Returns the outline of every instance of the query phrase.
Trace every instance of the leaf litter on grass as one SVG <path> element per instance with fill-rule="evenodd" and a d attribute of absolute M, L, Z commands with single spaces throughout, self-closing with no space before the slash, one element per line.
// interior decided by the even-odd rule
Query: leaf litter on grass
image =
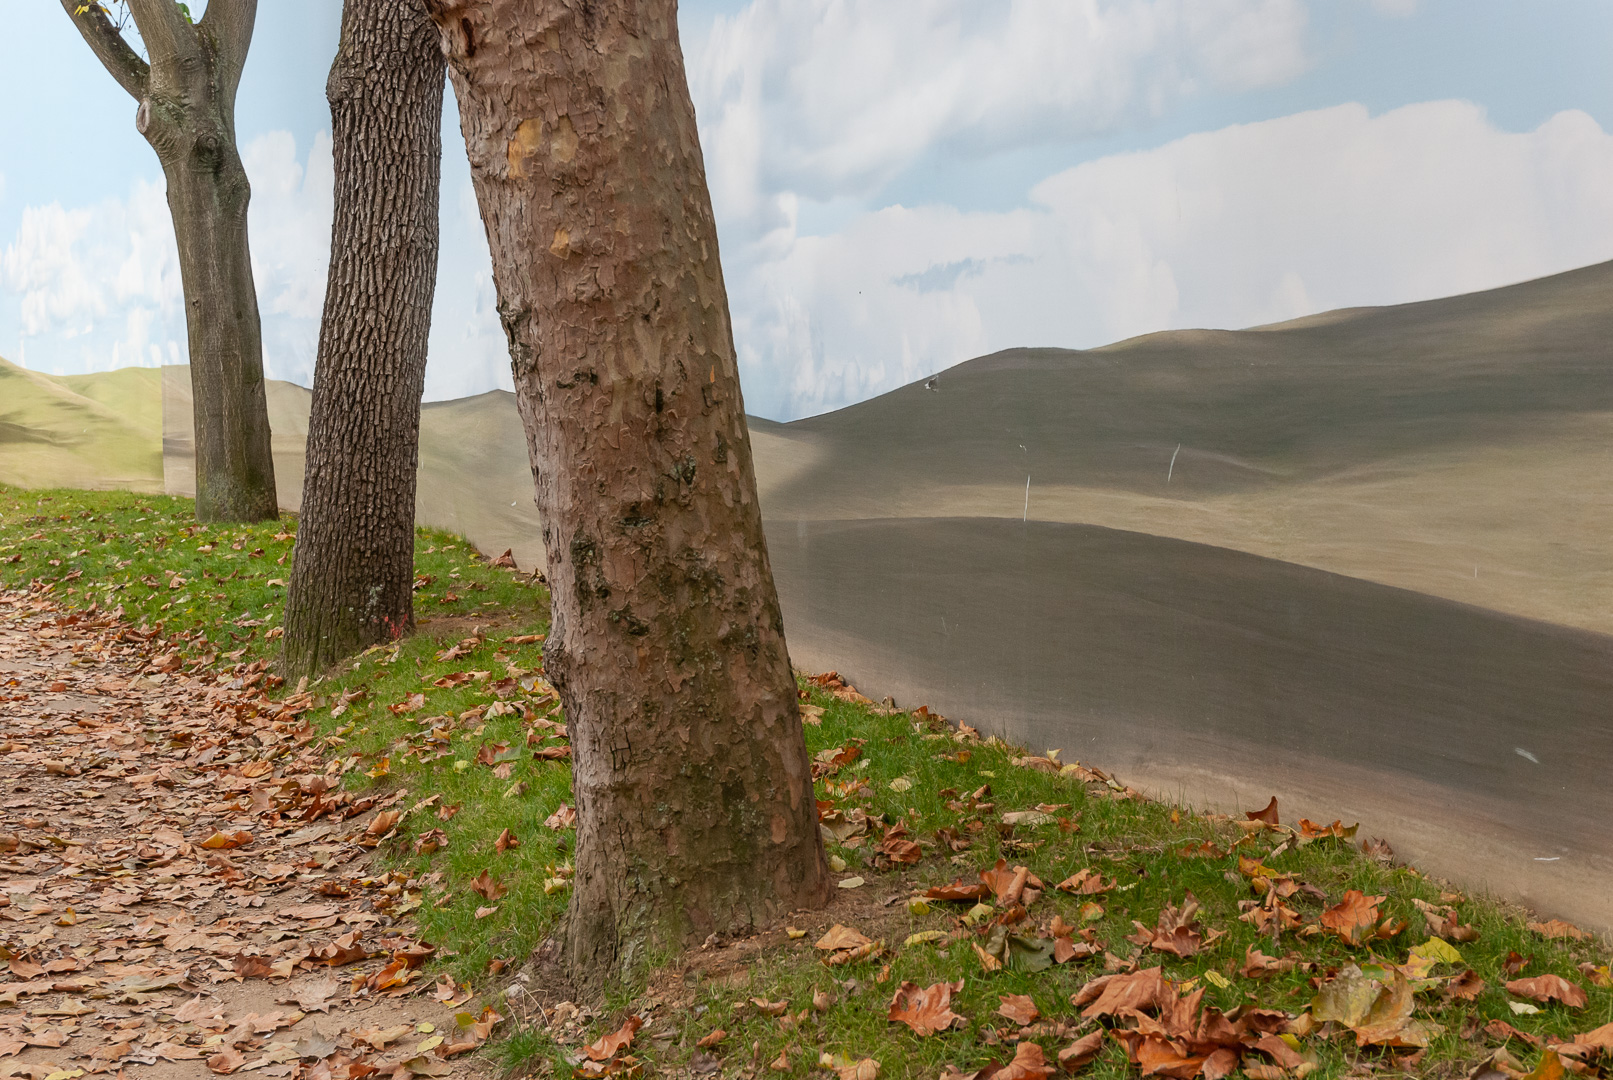
<path fill-rule="evenodd" d="M 819 813 L 830 857 L 868 882 L 820 914 L 794 912 L 790 931 L 726 943 L 673 967 L 694 992 L 663 1004 L 660 1049 L 645 1052 L 662 1074 L 695 1076 L 818 1068 L 824 1074 L 1001 1079 L 1052 1074 L 1293 1077 L 1465 1071 L 1491 1061 L 1502 1075 L 1522 1077 L 1559 1059 L 1583 1075 L 1600 1075 L 1611 1066 L 1613 996 L 1588 976 L 1607 960 L 1597 944 L 1554 927 L 1536 931 L 1496 904 L 1468 899 L 1387 860 L 1382 842 L 1357 843 L 1355 828 L 1340 822 L 1283 824 L 1275 801 L 1237 820 L 1152 804 L 1101 769 L 1011 747 L 920 713 L 871 710 L 839 676 L 804 680 L 806 702 L 822 712 L 806 731 L 818 768 Z M 1511 993 L 1504 983 L 1550 973 L 1592 994 L 1585 1008 L 1549 979 Z M 723 1040 L 696 1050 L 695 1041 L 714 1029 L 686 1019 L 698 1008 L 723 1019 Z M 921 848 L 916 864 L 890 859 L 880 845 L 893 835 Z M 1506 972 L 1506 955 L 1527 944 L 1536 958 Z M 885 777 L 909 778 L 911 789 L 892 790 Z M 1540 1010 L 1517 1017 L 1508 1001 Z M 757 994 L 783 1011 L 747 1004 Z"/>
<path fill-rule="evenodd" d="M 630 1009 L 599 1011 L 508 987 L 516 1022 L 510 1059 L 565 1073 L 580 1067 L 583 1048 L 642 1014 L 637 1041 L 617 1056 L 671 1075 L 778 1074 L 1038 1076 L 1055 1067 L 1097 1075 L 1210 1075 L 1235 1053 L 1246 1076 L 1459 1071 L 1482 1065 L 1505 1075 L 1607 1072 L 1612 1011 L 1606 951 L 1568 924 L 1525 921 L 1495 904 L 1449 892 L 1396 864 L 1389 846 L 1342 823 L 1283 825 L 1275 801 L 1237 820 L 1150 803 L 1102 768 L 1009 746 L 930 712 L 876 706 L 833 673 L 804 681 L 802 705 L 830 863 L 864 886 L 837 891 L 829 912 L 792 914 L 797 931 L 717 943 L 676 963 L 687 974 Z M 432 644 L 410 639 L 366 652 L 301 714 L 312 738 L 286 753 L 209 751 L 206 738 L 165 749 L 181 782 L 154 791 L 189 798 L 193 776 L 240 775 L 239 814 L 157 824 L 151 840 L 241 869 L 293 861 L 281 852 L 301 830 L 336 827 L 293 846 L 320 856 L 278 884 L 289 889 L 311 874 L 301 905 L 337 904 L 338 914 L 246 925 L 251 947 L 213 961 L 231 968 L 214 990 L 336 977 L 340 989 L 301 1026 L 416 984 L 457 1010 L 472 998 L 466 980 L 515 969 L 562 909 L 569 886 L 569 745 L 539 670 L 518 648 L 466 614 L 497 579 L 466 574 L 462 545 L 433 539 L 417 576 L 421 601 L 451 614 Z M 270 655 L 277 590 L 267 580 L 290 541 L 181 523 L 182 503 L 107 495 L 62 497 L 49 528 L 9 517 L 0 490 L 0 551 L 37 535 L 0 577 L 80 607 L 116 598 L 135 622 L 165 620 L 143 676 L 160 692 L 203 669 L 277 704 L 300 696 L 254 664 Z M 83 1038 L 84 1016 L 108 1000 L 79 995 L 0 1032 L 1 1066 Z M 365 914 L 414 920 L 452 955 L 435 984 L 375 938 L 377 925 L 342 921 L 356 901 Z M 113 988 L 131 1012 L 166 996 L 176 1024 L 239 1026 L 246 1013 L 187 1016 L 216 999 L 183 993 L 163 971 L 123 975 Z M 1089 1018 L 1067 1001 L 1097 979 L 1159 971 L 1161 1003 Z M 467 1010 L 439 1031 L 384 1041 L 407 1067 L 435 1070 L 434 1053 L 493 1034 L 498 1016 Z M 963 1021 L 924 1037 L 888 1017 L 890 1000 L 905 983 L 920 989 L 961 983 L 946 1007 Z M 314 1056 L 273 1063 L 263 1051 L 290 1030 L 282 1026 L 231 1046 L 255 1072 L 299 1067 L 346 1050 L 321 1033 L 298 1040 Z M 1551 974 L 1585 991 L 1586 1006 L 1510 993 L 1504 984 Z M 101 916 L 72 900 L 27 918 L 69 938 Z M 34 763 L 49 783 L 86 786 L 83 756 L 57 751 Z M 1357 968 L 1365 1014 L 1317 1020 L 1322 988 L 1344 998 Z M 49 887 L 5 895 L 0 921 L 54 901 Z M 145 1029 L 108 1030 L 100 1054 L 74 1060 L 93 1069 L 125 1041 L 139 1051 Z M 277 992 L 247 1013 L 307 1013 L 303 995 Z M 867 940 L 832 951 L 811 948 L 836 921 Z M 1005 998 L 1030 998 L 1041 1014 L 1028 1026 L 998 1012 Z M 316 750 L 324 767 L 286 789 L 286 766 Z M 484 873 L 509 892 L 491 906 L 470 884 Z M 280 978 L 299 932 L 319 946 Z M 355 855 L 327 870 L 331 837 L 350 838 Z M 136 967 L 150 939 L 135 938 L 114 962 Z M 363 857 L 401 873 L 344 874 Z M 1192 956 L 1153 945 L 1200 935 Z M 213 1027 L 184 1044 L 217 1055 Z M 201 848 L 201 841 L 249 832 L 237 847 Z M 67 982 L 80 973 L 43 971 L 24 980 Z M 231 605 L 229 642 L 212 603 Z M 115 538 L 158 527 L 140 547 Z M 81 850 L 32 836 L 57 856 Z M 1381 895 L 1374 918 L 1350 907 Z M 35 949 L 14 970 L 46 965 Z M 110 533 L 105 546 L 83 534 L 98 527 Z M 361 1027 L 378 1038 L 396 1023 Z M 420 792 L 382 806 L 404 786 Z M 260 825 L 278 807 L 281 825 Z"/>
<path fill-rule="evenodd" d="M 103 611 L 68 612 L 40 595 L 0 592 L 0 661 L 5 664 L 2 775 L 10 784 L 6 832 L 0 834 L 0 953 L 11 974 L 0 993 L 0 1076 L 255 1074 L 337 1080 L 407 1067 L 399 1076 L 461 1073 L 448 1059 L 481 1043 L 433 1044 L 422 1059 L 418 1026 L 451 1021 L 452 1014 L 419 999 L 419 967 L 430 956 L 410 918 L 427 884 L 407 874 L 373 873 L 368 864 L 377 822 L 396 822 L 407 790 L 360 795 L 334 787 L 306 716 L 312 701 L 306 693 L 273 702 L 264 692 L 267 668 L 261 660 L 216 672 L 174 663 L 159 632 L 132 626 Z M 402 1017 L 386 1040 L 348 1018 Z"/>

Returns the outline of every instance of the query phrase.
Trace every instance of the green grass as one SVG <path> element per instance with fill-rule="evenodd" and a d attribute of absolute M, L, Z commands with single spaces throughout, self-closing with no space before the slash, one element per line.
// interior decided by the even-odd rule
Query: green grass
<path fill-rule="evenodd" d="M 670 1071 L 694 1062 L 698 1041 L 720 1026 L 728 1035 L 712 1050 L 729 1074 L 788 1052 L 792 1075 L 807 1076 L 822 1054 L 878 1059 L 883 1077 L 935 1077 L 949 1064 L 968 1069 L 1012 1056 L 1018 1028 L 995 1014 L 1002 994 L 1027 994 L 1051 1020 L 1080 1023 L 1069 996 L 1105 969 L 1101 957 L 1034 971 L 984 971 L 970 943 L 982 928 L 962 922 L 969 905 L 932 902 L 928 911 L 910 912 L 905 898 L 1005 861 L 1028 866 L 1049 887 L 1021 925 L 1033 931 L 1054 918 L 1092 929 L 1111 955 L 1206 987 L 1206 1001 L 1228 1011 L 1245 1002 L 1298 1015 L 1323 980 L 1347 963 L 1405 963 L 1409 950 L 1429 937 L 1417 899 L 1440 905 L 1443 886 L 1335 839 L 1283 846 L 1285 835 L 1126 796 L 1109 785 L 1014 764 L 1025 752 L 994 741 L 958 741 L 946 726 L 917 714 L 892 714 L 807 687 L 823 718 L 805 731 L 814 755 L 862 741 L 858 760 L 817 782 L 818 799 L 906 828 L 926 846 L 917 865 L 890 867 L 873 859 L 881 827 L 859 842 L 830 844 L 838 880 L 861 875 L 861 889 L 835 889 L 830 911 L 794 916 L 806 936 L 791 939 L 783 929 L 689 953 L 640 987 L 620 989 L 586 1024 L 515 1023 L 500 1053 L 521 1069 L 572 1071 L 570 1055 L 635 1012 L 652 1015 L 633 1052 Z M 547 595 L 530 580 L 475 560 L 462 540 L 422 531 L 417 548 L 419 634 L 355 658 L 306 687 L 324 746 L 352 788 L 408 787 L 410 814 L 381 854 L 423 898 L 416 915 L 447 969 L 482 992 L 496 991 L 495 960 L 518 967 L 564 911 L 571 831 L 542 824 L 569 795 L 569 764 L 534 760 L 527 741 L 562 719 L 541 681 L 541 644 L 509 639 L 545 632 Z M 295 523 L 205 529 L 192 522 L 187 499 L 0 488 L 0 584 L 38 589 L 69 605 L 122 606 L 129 621 L 153 625 L 194 663 L 225 667 L 272 659 Z M 1419 1076 L 1459 1076 L 1501 1044 L 1483 1028 L 1494 1019 L 1552 1041 L 1613 1022 L 1613 991 L 1591 984 L 1578 965 L 1608 963 L 1600 943 L 1547 939 L 1525 927 L 1523 913 L 1480 896 L 1453 902 L 1478 939 L 1458 945 L 1463 962 L 1434 968 L 1442 976 L 1470 967 L 1488 984 L 1477 1000 L 1444 1006 L 1435 993 L 1419 993 L 1417 1017 L 1444 1027 L 1410 1071 Z M 1387 896 L 1381 914 L 1406 922 L 1406 930 L 1369 948 L 1352 948 L 1330 934 L 1266 936 L 1239 918 L 1239 902 L 1256 898 L 1240 854 L 1311 886 L 1326 899 L 1296 893 L 1287 903 L 1310 925 L 1349 888 Z M 885 1019 L 891 996 L 904 980 L 923 986 L 962 978 L 953 1009 L 969 1020 L 964 1028 L 922 1038 Z M 1191 893 L 1199 900 L 1202 929 L 1226 935 L 1190 960 L 1145 950 L 1125 938 Z M 1544 1003 L 1537 1014 L 1515 1015 L 1502 966 L 1511 951 L 1532 959 L 1521 975 L 1557 974 L 1586 988 L 1590 1001 L 1582 1010 Z M 1394 1072 L 1391 1053 L 1318 1032 L 1300 1041 L 1322 1077 L 1341 1077 L 1368 1064 Z M 886 943 L 884 957 L 830 969 L 812 943 L 837 920 Z M 1240 974 L 1251 944 L 1274 956 L 1292 952 L 1314 967 L 1257 980 Z M 1061 894 L 1051 887 L 1083 867 L 1096 869 L 1121 887 L 1092 899 Z M 1083 1076 L 1136 1076 L 1112 1040 Z M 1069 823 L 1004 825 L 1001 815 L 1041 805 Z M 491 902 L 471 887 L 485 870 L 508 892 Z M 440 827 L 447 844 L 435 853 L 416 854 L 416 839 Z M 943 827 L 971 840 L 956 854 L 934 842 Z M 905 939 L 920 931 L 944 931 L 958 940 L 908 946 Z M 789 1002 L 785 1018 L 768 1017 L 746 1001 Z M 457 672 L 489 672 L 451 689 L 430 685 Z M 1181 849 L 1204 841 L 1229 853 L 1188 857 Z M 1072 1036 L 1043 1034 L 1049 1060 Z M 1539 1054 L 1514 1038 L 1510 1051 L 1531 1065 Z M 810 1007 L 817 989 L 836 997 L 825 1014 Z M 401 715 L 388 708 L 423 693 L 421 708 Z M 500 853 L 495 841 L 508 828 L 520 845 Z M 989 811 L 966 798 L 985 783 Z M 437 807 L 459 807 L 449 820 L 438 820 Z M 465 653 L 439 660 L 462 641 Z"/>
<path fill-rule="evenodd" d="M 509 639 L 546 631 L 548 593 L 529 578 L 487 565 L 461 538 L 421 529 L 416 550 L 418 633 L 340 664 L 306 688 L 315 706 L 305 715 L 320 729 L 324 752 L 343 761 L 343 782 L 352 789 L 408 787 L 407 807 L 435 796 L 437 801 L 408 815 L 382 855 L 396 869 L 408 871 L 425 899 L 415 915 L 450 972 L 479 989 L 488 985 L 489 960 L 524 958 L 564 908 L 567 889 L 545 893 L 543 884 L 568 862 L 571 831 L 544 828 L 542 824 L 570 794 L 569 765 L 532 759 L 526 737 L 538 727 L 521 716 L 546 719 L 540 642 L 508 646 Z M 136 626 L 154 627 L 189 666 L 242 671 L 276 656 L 296 519 L 251 526 L 206 526 L 195 523 L 191 499 L 61 490 L 39 491 L 0 487 L 0 585 L 33 588 L 68 606 L 118 608 Z M 491 903 L 469 887 L 484 869 L 509 892 Z M 414 855 L 417 838 L 440 828 L 447 842 L 435 855 Z M 453 689 L 434 688 L 433 681 L 464 672 L 489 673 Z M 507 761 L 478 764 L 478 752 L 508 744 Z M 264 684 L 276 698 L 293 692 L 271 670 Z M 423 706 L 403 715 L 390 710 L 419 692 Z M 479 633 L 481 640 L 447 661 L 437 657 Z M 494 843 L 507 828 L 520 844 L 500 853 Z M 501 694 L 495 684 L 511 678 L 527 680 Z M 448 821 L 436 816 L 441 807 L 459 808 Z M 498 911 L 477 919 L 484 906 Z"/>

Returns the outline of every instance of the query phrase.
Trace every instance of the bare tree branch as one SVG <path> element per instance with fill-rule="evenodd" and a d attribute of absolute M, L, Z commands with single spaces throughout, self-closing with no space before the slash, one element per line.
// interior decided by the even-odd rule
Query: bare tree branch
<path fill-rule="evenodd" d="M 149 80 L 149 67 L 128 44 L 109 18 L 105 10 L 96 4 L 87 4 L 82 0 L 61 0 L 62 6 L 86 42 L 104 66 L 120 85 L 138 101 L 145 97 Z"/>
<path fill-rule="evenodd" d="M 174 0 L 126 0 L 146 47 L 152 65 L 160 72 L 170 68 L 172 63 L 199 53 L 199 44 L 194 30 L 187 21 Z"/>
<path fill-rule="evenodd" d="M 210 0 L 199 28 L 215 42 L 218 76 L 224 87 L 224 97 L 233 105 L 235 91 L 249 48 L 254 28 L 258 0 Z"/>

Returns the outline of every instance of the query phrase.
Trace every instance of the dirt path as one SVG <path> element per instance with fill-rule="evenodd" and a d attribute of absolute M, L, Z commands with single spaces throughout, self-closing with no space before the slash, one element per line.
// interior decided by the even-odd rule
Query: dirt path
<path fill-rule="evenodd" d="M 159 642 L 105 616 L 73 615 L 25 594 L 0 593 L 0 966 L 0 1077 L 66 1080 L 88 1074 L 185 1080 L 229 1073 L 296 1080 L 347 1080 L 364 1075 L 490 1077 L 494 1067 L 470 1052 L 489 1030 L 493 1016 L 465 1029 L 454 1016 L 474 1007 L 467 988 L 421 978 L 418 967 L 430 950 L 417 941 L 408 913 L 420 904 L 419 882 L 371 875 L 370 852 L 408 803 L 406 790 L 357 801 L 338 787 L 340 763 L 327 763 L 299 712 L 306 698 L 276 705 L 263 696 L 264 671 L 243 664 L 224 674 L 186 669 Z"/>

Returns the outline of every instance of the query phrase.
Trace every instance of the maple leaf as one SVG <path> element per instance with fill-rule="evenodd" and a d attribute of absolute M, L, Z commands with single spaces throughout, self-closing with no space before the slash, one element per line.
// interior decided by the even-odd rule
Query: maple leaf
<path fill-rule="evenodd" d="M 1349 964 L 1333 979 L 1321 985 L 1312 1004 L 1312 1016 L 1319 1021 L 1333 1020 L 1352 1030 L 1360 1046 L 1373 1045 L 1415 1048 L 1426 1046 L 1430 1038 L 1440 1030 L 1437 1025 L 1425 1024 L 1412 1020 L 1415 1003 L 1410 983 L 1398 969 L 1389 969 L 1387 983 L 1366 974 L 1357 965 Z"/>
<path fill-rule="evenodd" d="M 340 936 L 333 941 L 310 954 L 310 958 L 330 966 L 339 966 L 368 958 L 371 952 L 357 944 L 360 935 L 360 931 L 354 930 Z"/>
<path fill-rule="evenodd" d="M 1299 822 L 1297 831 L 1301 841 L 1311 841 L 1329 838 L 1348 840 L 1353 839 L 1359 827 L 1358 823 L 1349 827 L 1342 826 L 1341 820 L 1336 820 L 1330 825 L 1322 825 L 1302 817 Z"/>
<path fill-rule="evenodd" d="M 1474 1000 L 1485 989 L 1486 983 L 1477 973 L 1470 969 L 1462 972 L 1450 981 L 1441 992 L 1446 1003 L 1456 1000 Z"/>
<path fill-rule="evenodd" d="M 991 894 L 989 888 L 983 882 L 966 882 L 961 879 L 950 884 L 932 887 L 922 895 L 927 899 L 950 901 L 979 901 Z"/>
<path fill-rule="evenodd" d="M 1096 895 L 1111 891 L 1118 883 L 1112 880 L 1106 882 L 1101 874 L 1090 868 L 1084 868 L 1055 886 L 1058 890 L 1078 895 Z"/>
<path fill-rule="evenodd" d="M 1006 1065 L 992 1074 L 991 1080 L 1045 1080 L 1054 1074 L 1055 1067 L 1047 1063 L 1040 1045 L 1029 1040 L 1017 1043 L 1015 1057 Z"/>
<path fill-rule="evenodd" d="M 1297 958 L 1292 955 L 1280 958 L 1274 958 L 1263 953 L 1256 946 L 1250 945 L 1247 949 L 1244 963 L 1240 973 L 1249 978 L 1259 978 L 1279 974 L 1292 970 L 1297 964 Z"/>
<path fill-rule="evenodd" d="M 922 856 L 922 849 L 918 844 L 906 838 L 908 833 L 904 825 L 899 824 L 887 830 L 876 850 L 894 863 L 903 864 L 912 864 L 918 862 Z"/>
<path fill-rule="evenodd" d="M 230 1074 L 241 1068 L 246 1062 L 246 1058 L 232 1047 L 227 1047 L 206 1059 L 206 1064 L 209 1070 L 217 1074 L 226 1075 Z"/>
<path fill-rule="evenodd" d="M 1378 904 L 1385 900 L 1386 896 L 1366 896 L 1358 890 L 1351 889 L 1347 891 L 1339 904 L 1323 912 L 1320 918 L 1322 926 L 1332 931 L 1349 946 L 1360 946 L 1375 936 L 1378 920 Z"/>
<path fill-rule="evenodd" d="M 1593 1057 L 1600 1054 L 1613 1058 L 1613 1023 L 1609 1023 L 1586 1033 L 1575 1036 L 1571 1042 L 1555 1047 L 1560 1054 L 1577 1058 Z"/>
<path fill-rule="evenodd" d="M 1278 807 L 1278 801 L 1276 797 L 1272 796 L 1267 806 L 1261 810 L 1244 812 L 1246 820 L 1260 822 L 1266 825 L 1275 826 L 1279 824 Z"/>
<path fill-rule="evenodd" d="M 960 980 L 954 983 L 939 982 L 922 989 L 912 982 L 903 982 L 891 999 L 887 1015 L 888 1022 L 904 1023 L 919 1036 L 928 1036 L 955 1026 L 966 1025 L 966 1019 L 950 1009 L 951 995 L 962 990 L 964 983 Z"/>
<path fill-rule="evenodd" d="M 608 1061 L 632 1044 L 635 1034 L 643 1024 L 642 1017 L 634 1015 L 628 1017 L 619 1029 L 586 1046 L 584 1052 L 591 1061 Z"/>
<path fill-rule="evenodd" d="M 1098 1030 L 1082 1037 L 1070 1045 L 1058 1051 L 1057 1058 L 1059 1065 L 1064 1071 L 1073 1073 L 1091 1062 L 1102 1049 L 1103 1032 Z"/>
<path fill-rule="evenodd" d="M 1086 983 L 1070 1000 L 1075 1007 L 1088 1006 L 1081 1015 L 1086 1019 L 1116 1014 L 1123 1009 L 1157 1009 L 1164 1003 L 1174 1000 L 1175 995 L 1164 978 L 1162 968 L 1156 967 L 1134 972 L 1100 976 Z"/>
<path fill-rule="evenodd" d="M 1000 1005 L 996 1013 L 1023 1027 L 1032 1024 L 1040 1015 L 1032 998 L 1027 995 L 1000 995 Z"/>
<path fill-rule="evenodd" d="M 1128 936 L 1127 940 L 1155 950 L 1187 958 L 1195 955 L 1222 935 L 1214 930 L 1207 940 L 1200 934 L 1196 917 L 1199 907 L 1195 897 L 1189 891 L 1181 908 L 1167 903 L 1161 911 L 1155 928 L 1151 929 L 1138 921 L 1132 921 L 1138 932 Z"/>
<path fill-rule="evenodd" d="M 371 837 L 379 837 L 389 832 L 393 827 L 397 825 L 402 816 L 402 811 L 394 810 L 386 810 L 378 812 L 365 831 L 365 835 Z"/>
<path fill-rule="evenodd" d="M 520 840 L 506 827 L 495 840 L 495 849 L 500 853 L 520 847 Z"/>
<path fill-rule="evenodd" d="M 1571 924 L 1559 919 L 1555 919 L 1544 923 L 1533 921 L 1527 923 L 1528 929 L 1548 939 L 1569 939 L 1577 941 L 1587 940 L 1591 937 L 1589 933 Z"/>
<path fill-rule="evenodd" d="M 545 819 L 544 826 L 555 831 L 575 826 L 577 816 L 575 808 L 563 802 L 554 812 Z"/>
<path fill-rule="evenodd" d="M 1613 972 L 1608 964 L 1597 966 L 1594 962 L 1586 961 L 1578 965 L 1578 969 L 1585 978 L 1594 985 L 1603 988 L 1613 988 Z"/>
<path fill-rule="evenodd" d="M 856 931 L 837 923 L 814 944 L 817 949 L 831 952 L 854 949 L 871 944 L 870 939 Z"/>
<path fill-rule="evenodd" d="M 840 1080 L 877 1080 L 882 1065 L 878 1060 L 870 1058 L 851 1060 L 838 1055 L 825 1054 L 820 1055 L 820 1064 L 834 1072 Z"/>
<path fill-rule="evenodd" d="M 1114 1036 L 1127 1046 L 1129 1060 L 1139 1066 L 1143 1075 L 1182 1078 L 1195 1077 L 1203 1071 L 1208 1058 L 1208 1054 L 1195 1054 L 1171 1040 L 1139 1031 L 1117 1030 Z"/>
<path fill-rule="evenodd" d="M 1581 1008 L 1587 1004 L 1587 995 L 1583 988 L 1557 975 L 1546 974 L 1526 979 L 1519 979 L 1505 982 L 1505 989 L 1510 993 L 1544 1003 L 1556 1000 L 1572 1008 Z"/>
<path fill-rule="evenodd" d="M 470 884 L 471 888 L 485 899 L 491 902 L 499 899 L 507 893 L 507 888 L 491 876 L 485 868 L 477 877 L 471 880 Z"/>
<path fill-rule="evenodd" d="M 238 848 L 251 843 L 253 839 L 253 834 L 243 829 L 229 832 L 216 831 L 201 843 L 200 847 L 217 850 Z"/>

